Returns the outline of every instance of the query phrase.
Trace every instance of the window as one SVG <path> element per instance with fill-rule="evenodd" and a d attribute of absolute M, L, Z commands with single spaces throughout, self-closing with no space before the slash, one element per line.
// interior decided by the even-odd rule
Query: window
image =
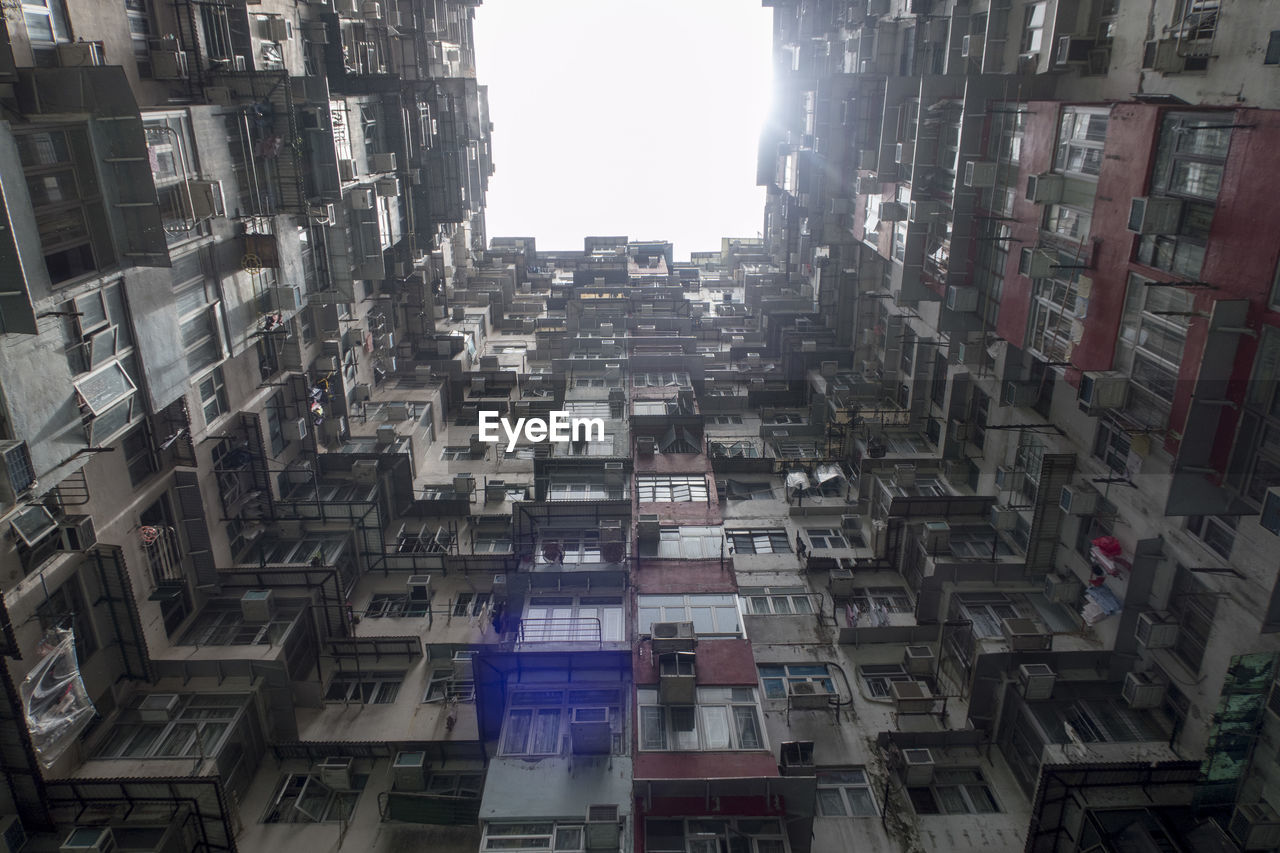
<path fill-rule="evenodd" d="M 752 819 L 740 818 L 735 820 L 719 819 L 648 819 L 645 823 L 645 853 L 770 853 L 784 853 L 785 848 L 781 822 L 775 819 Z"/>
<path fill-rule="evenodd" d="M 135 696 L 130 705 L 124 709 L 95 751 L 95 758 L 193 758 L 217 755 L 224 737 L 248 700 L 247 694 L 179 694 L 177 708 L 167 723 L 143 723 L 138 716 L 138 709 L 145 696 Z"/>
<path fill-rule="evenodd" d="M 774 445 L 777 457 L 785 459 L 817 459 L 822 456 L 815 442 L 811 441 L 783 440 L 775 440 Z"/>
<path fill-rule="evenodd" d="M 641 595 L 637 596 L 638 612 L 637 634 L 650 634 L 652 622 L 693 622 L 695 632 L 699 635 L 719 635 L 738 636 L 742 632 L 736 598 L 732 593 L 719 594 L 687 594 Z"/>
<path fill-rule="evenodd" d="M 876 804 L 865 768 L 856 767 L 843 770 L 817 771 L 817 807 L 819 816 L 836 817 L 865 817 L 878 815 Z"/>
<path fill-rule="evenodd" d="M 731 480 L 726 480 L 726 497 L 730 500 L 771 500 L 774 496 L 772 488 L 768 482 L 761 482 L 757 481 L 747 482 Z"/>
<path fill-rule="evenodd" d="M 974 525 L 963 527 L 952 527 L 950 531 L 950 553 L 956 557 L 989 560 L 1004 556 L 1012 556 L 1013 550 L 991 525 Z"/>
<path fill-rule="evenodd" d="M 297 611 L 291 606 L 277 607 L 276 617 L 266 622 L 248 622 L 244 620 L 239 600 L 215 600 L 209 601 L 184 634 L 178 644 L 186 646 L 277 645 L 283 641 Z"/>
<path fill-rule="evenodd" d="M 428 686 L 422 702 L 430 702 L 456 700 L 469 702 L 474 700 L 474 681 L 455 679 L 453 668 L 433 670 L 429 677 Z"/>
<path fill-rule="evenodd" d="M 851 596 L 851 602 L 856 605 L 860 613 L 868 613 L 875 609 L 882 608 L 891 613 L 910 613 L 914 611 L 909 592 L 904 587 L 890 586 L 888 587 L 855 587 Z"/>
<path fill-rule="evenodd" d="M 364 618 L 399 617 L 421 617 L 426 615 L 429 608 L 429 602 L 421 599 L 410 599 L 406 593 L 374 593 L 364 613 Z"/>
<path fill-rule="evenodd" d="M 484 840 L 480 849 L 484 851 L 571 851 L 583 850 L 584 838 L 582 825 L 548 822 L 504 823 L 488 823 L 485 827 Z"/>
<path fill-rule="evenodd" d="M 1018 609 L 1006 595 L 999 593 L 963 593 L 955 595 L 964 619 L 971 620 L 973 635 L 982 638 L 997 638 L 1003 636 L 1002 620 L 1006 618 L 1015 618 L 1021 615 Z"/>
<path fill-rule="evenodd" d="M 1129 374 L 1129 393 L 1125 409 L 1127 415 L 1145 427 L 1162 429 L 1166 426 L 1176 390 L 1189 323 L 1188 315 L 1193 309 L 1193 297 L 1187 291 L 1172 287 L 1148 287 L 1144 279 L 1131 275 L 1123 313 L 1115 360 L 1116 368 Z"/>
<path fill-rule="evenodd" d="M 535 457 L 535 451 L 533 447 L 518 447 L 512 450 L 504 450 L 502 459 L 527 460 L 533 460 Z"/>
<path fill-rule="evenodd" d="M 786 530 L 778 528 L 768 529 L 746 529 L 726 530 L 725 535 L 729 542 L 733 553 L 750 554 L 790 553 L 791 550 Z"/>
<path fill-rule="evenodd" d="M 27 33 L 38 66 L 50 66 L 58 64 L 54 48 L 55 43 L 70 41 L 71 35 L 64 0 L 23 0 L 21 7 Z"/>
<path fill-rule="evenodd" d="M 520 626 L 520 642 L 620 642 L 624 640 L 622 599 L 618 596 L 582 596 L 560 595 L 556 596 L 534 596 L 529 599 Z"/>
<path fill-rule="evenodd" d="M 907 793 L 917 814 L 925 815 L 940 814 L 983 814 L 1000 812 L 999 807 L 981 771 L 976 768 L 937 768 L 934 772 L 933 783 L 926 787 L 908 788 Z"/>
<path fill-rule="evenodd" d="M 497 534 L 488 533 L 484 534 L 477 534 L 473 537 L 472 548 L 472 553 L 510 553 L 512 549 L 512 540 L 509 533 Z"/>
<path fill-rule="evenodd" d="M 1066 107 L 1063 111 L 1055 156 L 1054 170 L 1072 175 L 1096 178 L 1100 172 L 1109 118 L 1106 110 Z"/>
<path fill-rule="evenodd" d="M 565 564 L 597 563 L 602 561 L 599 534 L 598 530 L 583 531 L 577 530 L 559 530 L 549 529 L 542 532 L 539 542 L 539 547 L 535 553 L 535 563 L 551 563 L 558 562 Z M 560 556 L 558 560 L 550 559 L 557 551 Z M 555 550 L 547 547 L 551 545 L 556 545 Z"/>
<path fill-rule="evenodd" d="M 759 664 L 758 668 L 765 699 L 786 699 L 790 691 L 789 686 L 794 684 L 807 683 L 819 684 L 828 694 L 835 694 L 835 684 L 827 665 L 822 663 L 815 664 Z"/>
<path fill-rule="evenodd" d="M 866 664 L 858 667 L 859 676 L 865 690 L 871 697 L 886 698 L 891 696 L 891 683 L 913 681 L 919 680 L 917 676 L 908 673 L 901 664 Z"/>
<path fill-rule="evenodd" d="M 352 791 L 337 791 L 322 782 L 318 776 L 309 774 L 287 774 L 282 779 L 262 820 L 265 823 L 289 823 L 332 822 L 348 820 L 353 813 L 361 792 L 367 783 L 368 774 L 352 774 Z"/>
<path fill-rule="evenodd" d="M 614 500 L 621 499 L 624 493 L 622 486 L 608 486 L 598 475 L 588 472 L 580 472 L 576 474 L 565 474 L 551 481 L 548 488 L 547 501 L 581 501 Z"/>
<path fill-rule="evenodd" d="M 550 689 L 540 687 L 536 689 L 527 686 L 513 690 L 506 714 L 500 744 L 500 755 L 561 755 L 562 743 L 569 737 L 569 722 L 574 708 L 607 707 L 616 749 L 621 748 L 622 710 L 618 691 L 615 687 L 602 688 Z"/>
<path fill-rule="evenodd" d="M 708 502 L 708 488 L 705 476 L 642 475 L 637 476 L 638 500 L 643 503 L 648 502 Z"/>
<path fill-rule="evenodd" d="M 469 447 L 451 447 L 447 446 L 442 449 L 441 461 L 470 461 L 472 457 Z"/>
<path fill-rule="evenodd" d="M 740 440 L 738 441 L 710 442 L 710 452 L 713 457 L 722 458 L 760 458 L 761 454 L 760 449 L 752 440 Z"/>
<path fill-rule="evenodd" d="M 80 129 L 21 133 L 15 136 L 34 212 L 46 267 L 54 285 L 114 266 L 115 256 L 93 165 L 97 160 L 86 133 Z M 22 5 L 29 29 L 34 21 L 43 21 L 49 44 L 66 40 L 65 17 L 60 0 L 50 0 L 50 4 Z"/>
<path fill-rule="evenodd" d="M 1185 567 L 1178 565 L 1169 601 L 1168 610 L 1178 618 L 1179 630 L 1173 651 L 1193 673 L 1199 673 L 1216 612 L 1217 599 L 1204 583 Z"/>
<path fill-rule="evenodd" d="M 217 367 L 199 382 L 198 386 L 202 410 L 207 425 L 213 422 L 219 417 L 229 411 L 226 391 L 221 367 Z"/>
<path fill-rule="evenodd" d="M 79 578 L 72 576 L 45 599 L 35 610 L 43 630 L 59 627 L 73 629 L 75 654 L 79 665 L 83 667 L 98 648 L 91 613 L 86 605 Z"/>
<path fill-rule="evenodd" d="M 743 424 L 743 418 L 739 415 L 713 415 L 706 418 L 707 423 L 721 425 L 734 425 Z"/>
<path fill-rule="evenodd" d="M 766 746 L 755 689 L 746 687 L 699 687 L 696 694 L 697 704 L 693 706 L 658 705 L 658 690 L 650 688 L 637 689 L 640 718 L 640 749 L 645 750 L 763 750 Z"/>
<path fill-rule="evenodd" d="M 841 532 L 835 529 L 823 528 L 806 528 L 805 533 L 812 549 L 833 549 L 850 548 L 849 544 Z"/>
<path fill-rule="evenodd" d="M 1128 432 L 1114 422 L 1105 419 L 1100 421 L 1095 438 L 1093 454 L 1096 458 L 1103 460 L 1112 472 L 1123 474 L 1128 470 L 1131 450 L 1131 440 Z"/>
<path fill-rule="evenodd" d="M 283 453 L 289 442 L 284 428 L 285 412 L 285 406 L 284 395 L 280 392 L 276 392 L 268 403 L 266 413 L 271 457 L 275 457 Z"/>
<path fill-rule="evenodd" d="M 633 387 L 692 387 L 688 372 L 658 372 L 656 373 L 641 373 L 633 376 Z"/>
<path fill-rule="evenodd" d="M 404 677 L 404 672 L 373 672 L 364 674 L 350 673 L 336 674 L 331 680 L 324 696 L 325 701 L 367 704 L 389 704 L 395 701 Z"/>
<path fill-rule="evenodd" d="M 491 600 L 491 593 L 473 593 L 465 592 L 458 594 L 453 604 L 452 613 L 453 617 L 477 617 L 483 615 Z"/>
<path fill-rule="evenodd" d="M 157 461 L 152 447 L 148 424 L 144 422 L 127 434 L 122 441 L 122 449 L 132 486 L 137 486 L 149 478 L 157 469 Z"/>
<path fill-rule="evenodd" d="M 707 559 L 721 557 L 724 547 L 724 539 L 720 528 L 703 526 L 683 526 L 678 528 L 668 527 L 661 528 L 656 550 L 649 546 L 641 546 L 641 555 L 663 559 Z"/>
<path fill-rule="evenodd" d="M 1280 65 L 1280 30 L 1270 32 L 1264 57 L 1263 65 Z"/>
<path fill-rule="evenodd" d="M 744 612 L 753 615 L 807 615 L 815 612 L 811 594 L 802 586 L 795 587 L 740 587 L 739 592 Z"/>
<path fill-rule="evenodd" d="M 1043 35 L 1046 19 L 1047 2 L 1034 2 L 1025 7 L 1024 23 L 1020 49 L 1021 53 L 1037 52 L 1042 48 Z"/>
<path fill-rule="evenodd" d="M 969 442 L 980 448 L 984 448 L 986 430 L 990 404 L 990 396 L 974 387 L 969 401 L 968 412 L 968 422 L 970 426 Z"/>

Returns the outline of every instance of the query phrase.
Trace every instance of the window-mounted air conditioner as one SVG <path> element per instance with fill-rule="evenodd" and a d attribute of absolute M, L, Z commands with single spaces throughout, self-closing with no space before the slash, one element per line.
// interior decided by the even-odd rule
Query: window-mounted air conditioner
<path fill-rule="evenodd" d="M 687 652 L 679 652 L 658 656 L 659 698 L 663 704 L 688 705 L 695 705 L 696 686 L 695 663 L 695 654 Z"/>
<path fill-rule="evenodd" d="M 192 180 L 186 183 L 186 196 L 190 211 L 196 221 L 204 221 L 212 218 L 226 215 L 222 183 L 220 181 Z"/>
<path fill-rule="evenodd" d="M 118 848 L 111 828 L 103 826 L 80 827 L 76 826 L 64 840 L 59 849 L 60 853 L 113 853 Z"/>
<path fill-rule="evenodd" d="M 350 196 L 352 209 L 361 210 L 372 210 L 375 206 L 375 198 L 374 189 L 367 187 L 360 187 L 352 190 Z"/>
<path fill-rule="evenodd" d="M 1122 697 L 1129 707 L 1136 709 L 1148 709 L 1158 707 L 1164 700 L 1167 685 L 1145 673 L 1139 672 L 1131 672 L 1126 675 L 1122 688 Z"/>
<path fill-rule="evenodd" d="M 1065 578 L 1053 573 L 1048 573 L 1045 578 L 1043 595 L 1049 600 L 1057 603 L 1072 604 L 1078 601 L 1082 588 L 1081 583 L 1074 577 Z"/>
<path fill-rule="evenodd" d="M 394 172 L 397 167 L 397 156 L 395 152 L 383 152 L 371 154 L 369 158 L 371 171 L 379 173 Z"/>
<path fill-rule="evenodd" d="M 1152 234 L 1165 235 L 1177 233 L 1182 213 L 1182 200 L 1165 196 L 1131 198 L 1131 205 L 1127 230 L 1141 234 Z"/>
<path fill-rule="evenodd" d="M 609 754 L 612 749 L 612 733 L 609 716 L 609 709 L 605 707 L 580 707 L 573 709 L 570 725 L 571 744 L 574 754 L 596 755 Z"/>
<path fill-rule="evenodd" d="M 150 723 L 171 721 L 177 712 L 180 702 L 180 698 L 177 694 L 163 693 L 153 693 L 143 697 L 138 707 L 137 713 L 140 721 Z"/>
<path fill-rule="evenodd" d="M 847 568 L 836 568 L 829 571 L 829 588 L 833 598 L 847 598 L 853 595 L 853 591 L 855 587 L 854 572 Z"/>
<path fill-rule="evenodd" d="M 376 194 L 380 197 L 394 198 L 400 196 L 400 185 L 399 178 L 395 177 L 380 178 L 375 183 Z"/>
<path fill-rule="evenodd" d="M 1027 180 L 1026 199 L 1038 204 L 1047 204 L 1061 202 L 1064 186 L 1064 180 L 1063 176 L 1050 173 L 1042 173 L 1028 176 Z"/>
<path fill-rule="evenodd" d="M 620 848 L 622 828 L 619 806 L 611 805 L 589 805 L 586 812 L 584 830 L 584 843 L 586 851 L 616 851 Z"/>
<path fill-rule="evenodd" d="M 948 550 L 950 546 L 950 526 L 948 522 L 939 520 L 937 521 L 927 521 L 923 524 L 922 535 L 922 543 L 929 554 Z"/>
<path fill-rule="evenodd" d="M 857 532 L 861 530 L 861 516 L 857 515 L 841 515 L 841 530 L 847 532 Z"/>
<path fill-rule="evenodd" d="M 406 580 L 406 586 L 409 598 L 415 601 L 426 601 L 431 599 L 432 595 L 431 585 L 432 575 L 409 575 Z"/>
<path fill-rule="evenodd" d="M 656 541 L 660 535 L 660 523 L 658 514 L 643 513 L 638 515 L 637 520 L 637 536 L 640 541 L 649 542 Z"/>
<path fill-rule="evenodd" d="M 474 660 L 475 652 L 471 650 L 458 650 L 453 653 L 451 659 L 454 681 L 472 681 L 474 677 Z"/>
<path fill-rule="evenodd" d="M 1019 491 L 1024 487 L 1025 479 L 1025 472 L 1016 469 L 1011 466 L 997 466 L 995 473 L 995 483 L 998 490 L 1005 491 Z"/>
<path fill-rule="evenodd" d="M 1038 401 L 1040 394 L 1040 385 L 1035 382 L 1009 381 L 1004 384 L 1002 400 L 1002 405 L 1025 406 L 1030 406 Z"/>
<path fill-rule="evenodd" d="M 695 649 L 696 640 L 693 622 L 653 622 L 650 629 L 653 655 L 660 655 L 681 652 L 691 652 Z"/>
<path fill-rule="evenodd" d="M 879 153 L 878 149 L 864 149 L 859 151 L 858 164 L 858 169 L 864 171 L 876 171 L 878 167 L 879 157 Z"/>
<path fill-rule="evenodd" d="M 928 785 L 933 781 L 934 760 L 930 750 L 923 748 L 910 748 L 902 750 L 902 766 L 901 771 L 904 784 L 908 787 L 919 787 Z M 910 684 L 914 682 L 895 682 L 895 684 Z"/>
<path fill-rule="evenodd" d="M 978 304 L 978 287 L 949 285 L 946 291 L 946 307 L 950 310 L 958 312 L 969 313 L 976 311 Z"/>
<path fill-rule="evenodd" d="M 1019 273 L 1033 279 L 1051 277 L 1054 269 L 1058 264 L 1058 259 L 1055 253 L 1047 250 L 1027 247 L 1021 250 L 1019 261 Z"/>
<path fill-rule="evenodd" d="M 273 590 L 267 589 L 263 590 L 248 590 L 242 596 L 240 600 L 242 617 L 245 622 L 256 623 L 268 622 L 273 618 L 275 610 L 275 602 Z"/>
<path fill-rule="evenodd" d="M 1162 73 L 1178 73 L 1185 70 L 1186 60 L 1178 51 L 1178 39 L 1174 38 L 1147 41 L 1144 48 L 1143 68 L 1153 70 Z"/>
<path fill-rule="evenodd" d="M 948 434 L 949 440 L 958 443 L 968 441 L 970 434 L 970 427 L 967 422 L 957 420 L 949 422 L 948 427 Z"/>
<path fill-rule="evenodd" d="M 1118 371 L 1097 372 L 1085 371 L 1082 375 L 1078 391 L 1078 402 L 1084 408 L 1092 411 L 1123 408 L 1126 402 L 1129 383 L 1128 377 Z"/>
<path fill-rule="evenodd" d="M 97 543 L 96 532 L 92 517 L 87 515 L 71 515 L 63 517 L 59 522 L 57 550 L 73 552 L 87 551 Z"/>
<path fill-rule="evenodd" d="M 357 179 L 358 173 L 356 160 L 347 158 L 337 160 L 340 179 L 344 182 L 350 182 Z"/>
<path fill-rule="evenodd" d="M 1008 531 L 1016 529 L 1018 520 L 1018 511 L 1003 505 L 992 505 L 989 512 L 989 521 L 992 527 L 997 530 Z"/>
<path fill-rule="evenodd" d="M 995 186 L 997 173 L 997 163 L 985 161 L 967 161 L 964 166 L 963 185 L 969 188 L 989 188 Z"/>
<path fill-rule="evenodd" d="M 788 741 L 781 744 L 779 768 L 783 776 L 811 776 L 815 775 L 814 750 L 814 741 Z"/>
<path fill-rule="evenodd" d="M 1047 700 L 1051 698 L 1057 678 L 1056 674 L 1049 665 L 1036 663 L 1038 664 L 1020 664 L 1018 675 L 1018 686 L 1024 698 L 1029 701 Z"/>
<path fill-rule="evenodd" d="M 1012 651 L 1021 651 L 1042 650 L 1051 648 L 1053 635 L 1046 633 L 1033 619 L 1020 617 L 1013 617 L 1001 619 L 1003 636 Z"/>
<path fill-rule="evenodd" d="M 1173 647 L 1177 641 L 1179 630 L 1179 623 L 1174 617 L 1151 611 L 1147 611 L 1139 614 L 1135 629 L 1135 637 L 1139 645 L 1151 649 L 1164 649 Z"/>
<path fill-rule="evenodd" d="M 883 221 L 890 222 L 902 221 L 908 219 L 909 210 L 906 205 L 898 202 L 882 202 L 879 209 L 879 219 Z"/>
<path fill-rule="evenodd" d="M 425 785 L 426 753 L 421 751 L 402 751 L 395 755 L 392 766 L 393 776 L 393 788 L 398 791 L 417 792 L 424 791 Z"/>
<path fill-rule="evenodd" d="M 962 37 L 961 48 L 961 56 L 964 58 L 976 58 L 981 56 L 983 51 L 984 38 L 984 34 L 970 34 Z"/>
<path fill-rule="evenodd" d="M 653 436 L 642 435 L 636 437 L 636 445 L 637 455 L 642 456 L 652 456 L 655 452 L 656 442 Z"/>
<path fill-rule="evenodd" d="M 1100 494 L 1091 487 L 1080 485 L 1062 486 L 1059 503 L 1061 510 L 1071 515 L 1090 515 L 1097 511 Z"/>
<path fill-rule="evenodd" d="M 63 67 L 81 67 L 100 66 L 104 64 L 104 60 L 101 42 L 90 41 L 63 42 L 56 46 L 59 65 Z"/>
<path fill-rule="evenodd" d="M 914 141 L 905 141 L 903 142 L 898 142 L 895 147 L 895 163 L 910 165 L 914 154 Z"/>
<path fill-rule="evenodd" d="M 914 487 L 916 480 L 916 468 L 914 464 L 901 464 L 895 466 L 894 473 L 894 482 L 897 486 L 905 488 Z"/>
<path fill-rule="evenodd" d="M 353 482 L 359 485 L 372 485 L 378 481 L 378 463 L 376 459 L 361 459 L 353 462 L 351 468 L 351 478 Z"/>
<path fill-rule="evenodd" d="M 933 713 L 935 704 L 933 696 L 927 682 L 914 681 L 895 681 L 890 683 L 890 690 L 894 705 L 895 712 L 902 714 Z"/>
<path fill-rule="evenodd" d="M 828 687 L 822 683 L 813 681 L 788 683 L 788 708 L 798 710 L 820 710 L 830 707 L 832 694 Z"/>
<path fill-rule="evenodd" d="M 0 853 L 19 853 L 27 842 L 27 834 L 20 818 L 16 815 L 0 816 Z"/>
<path fill-rule="evenodd" d="M 1241 803 L 1237 805 L 1229 823 L 1229 832 L 1244 851 L 1269 850 L 1280 846 L 1280 817 L 1270 805 L 1264 802 L 1256 803 Z"/>
<path fill-rule="evenodd" d="M 292 21 L 282 17 L 270 17 L 263 22 L 262 31 L 264 40 L 280 43 L 286 42 L 293 39 L 293 28 Z"/>
<path fill-rule="evenodd" d="M 926 645 L 911 645 L 905 647 L 903 665 L 909 674 L 927 676 L 933 673 L 935 658 L 932 648 Z"/>
<path fill-rule="evenodd" d="M 330 788 L 337 791 L 352 791 L 352 774 L 353 758 L 342 756 L 328 756 L 314 768 L 320 781 Z"/>
<path fill-rule="evenodd" d="M 174 49 L 153 49 L 150 53 L 151 66 L 153 79 L 160 80 L 177 80 L 186 79 L 189 74 L 188 60 L 185 52 Z"/>
<path fill-rule="evenodd" d="M 1096 39 L 1065 35 L 1058 38 L 1055 47 L 1054 57 L 1056 64 L 1061 65 L 1077 64 L 1088 65 L 1090 56 L 1096 45 Z"/>

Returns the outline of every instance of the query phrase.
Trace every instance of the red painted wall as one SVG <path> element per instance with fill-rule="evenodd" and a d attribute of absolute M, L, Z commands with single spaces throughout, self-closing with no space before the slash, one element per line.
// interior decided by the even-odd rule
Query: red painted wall
<path fill-rule="evenodd" d="M 671 593 L 736 592 L 736 585 L 727 553 L 723 569 L 720 560 L 674 560 L 640 559 L 638 571 L 633 572 L 632 583 L 637 593 Z"/>
<path fill-rule="evenodd" d="M 749 639 L 699 639 L 696 648 L 695 672 L 697 685 L 709 686 L 745 686 L 756 687 L 759 679 Z M 633 679 L 637 687 L 656 686 L 658 682 L 657 668 L 648 642 L 639 642 L 633 653 Z"/>
<path fill-rule="evenodd" d="M 734 778 L 780 776 L 776 760 L 771 752 L 636 752 L 633 759 L 633 779 Z M 684 812 L 668 811 L 664 814 L 700 814 L 706 811 L 705 803 L 698 800 L 683 804 Z M 727 815 L 737 814 L 722 799 L 721 813 Z M 757 797 L 756 813 L 761 806 Z"/>

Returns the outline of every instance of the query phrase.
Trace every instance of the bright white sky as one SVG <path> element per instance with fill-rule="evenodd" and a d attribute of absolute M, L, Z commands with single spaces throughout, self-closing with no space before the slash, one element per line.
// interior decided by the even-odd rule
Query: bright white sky
<path fill-rule="evenodd" d="M 755 185 L 757 143 L 769 102 L 772 10 L 753 0 L 486 0 L 476 11 L 475 34 L 478 81 L 488 87 L 495 168 L 488 193 L 486 219 L 488 236 L 534 236 L 541 250 L 581 250 L 584 235 L 626 235 L 633 240 L 671 240 L 676 258 L 685 261 L 691 251 L 719 250 L 721 236 L 755 237 L 763 225 L 764 189 Z"/>

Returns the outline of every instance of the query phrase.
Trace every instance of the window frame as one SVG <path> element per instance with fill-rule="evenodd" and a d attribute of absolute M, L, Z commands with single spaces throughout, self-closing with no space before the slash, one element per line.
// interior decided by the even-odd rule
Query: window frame
<path fill-rule="evenodd" d="M 846 817 L 850 818 L 877 817 L 880 813 L 869 774 L 864 766 L 856 766 L 848 768 L 816 770 L 817 783 L 815 805 L 816 817 Z M 841 810 L 840 814 L 831 814 L 827 810 L 830 800 L 823 797 L 823 791 L 836 792 Z M 865 793 L 870 811 L 860 810 L 860 804 L 855 804 L 855 800 L 849 791 L 860 791 Z M 861 774 L 861 781 L 837 778 L 843 775 L 851 776 L 855 774 Z"/>
<path fill-rule="evenodd" d="M 660 474 L 643 473 L 636 476 L 637 499 L 641 503 L 708 503 L 710 494 L 706 475 Z"/>
<path fill-rule="evenodd" d="M 700 752 L 745 751 L 756 752 L 769 749 L 767 732 L 756 687 L 696 687 L 696 704 L 687 706 L 660 704 L 656 687 L 642 687 L 636 689 L 638 710 L 639 750 L 647 752 Z M 740 714 L 750 715 L 746 722 L 754 726 L 754 739 L 748 740 L 745 732 L 739 730 Z M 693 732 L 681 741 L 675 739 L 676 732 Z M 683 727 L 691 723 L 692 729 Z"/>
<path fill-rule="evenodd" d="M 637 596 L 637 634 L 650 634 L 652 622 L 693 622 L 697 637 L 741 637 L 743 633 L 743 623 L 737 595 L 733 593 L 665 593 L 661 594 L 641 594 Z M 699 625 L 707 626 L 710 618 L 710 631 L 699 630 Z M 720 622 L 730 619 L 734 622 L 731 626 Z"/>
<path fill-rule="evenodd" d="M 907 788 L 908 798 L 916 815 L 995 814 L 1003 812 L 988 780 L 979 767 L 939 767 L 934 770 L 933 781 L 927 786 Z M 978 802 L 970 788 L 981 788 L 990 802 L 991 808 L 977 808 Z M 949 803 L 956 804 L 955 796 L 959 796 L 959 804 L 965 807 L 963 811 L 948 810 L 947 798 L 938 794 L 943 790 L 954 793 Z M 957 777 L 963 773 L 970 773 L 978 778 L 967 781 Z M 925 807 L 925 795 L 934 807 L 931 811 Z M 940 779 L 945 780 L 949 775 L 957 779 L 940 784 Z"/>
<path fill-rule="evenodd" d="M 750 555 L 793 553 L 790 538 L 785 528 L 765 527 L 724 529 L 724 536 L 731 553 L 735 555 L 741 554 Z M 761 546 L 767 546 L 765 550 L 761 550 Z M 750 550 L 744 548 L 749 544 Z"/>
<path fill-rule="evenodd" d="M 407 674 L 404 670 L 393 670 L 380 671 L 376 670 L 367 673 L 339 672 L 332 675 L 326 685 L 322 700 L 326 703 L 333 703 L 371 705 L 387 705 L 396 703 Z M 331 694 L 345 683 L 345 695 L 337 698 Z"/>

